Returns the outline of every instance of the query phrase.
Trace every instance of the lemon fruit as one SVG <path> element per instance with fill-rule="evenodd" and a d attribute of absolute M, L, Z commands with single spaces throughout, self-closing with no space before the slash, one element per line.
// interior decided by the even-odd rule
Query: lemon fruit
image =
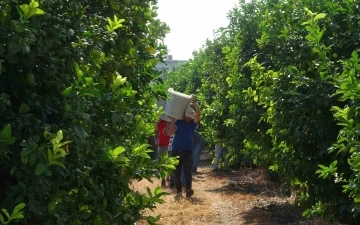
<path fill-rule="evenodd" d="M 27 75 L 26 73 L 25 79 L 27 84 L 31 86 L 35 85 L 36 80 L 35 82 L 35 77 L 32 73 L 28 73 Z"/>
<path fill-rule="evenodd" d="M 56 203 L 54 201 L 50 201 L 49 203 L 48 201 L 47 207 L 47 211 L 50 212 L 54 211 L 56 207 Z"/>
<path fill-rule="evenodd" d="M 64 111 L 67 112 L 71 112 L 72 110 L 72 108 L 69 104 L 65 103 L 63 107 L 64 107 Z"/>

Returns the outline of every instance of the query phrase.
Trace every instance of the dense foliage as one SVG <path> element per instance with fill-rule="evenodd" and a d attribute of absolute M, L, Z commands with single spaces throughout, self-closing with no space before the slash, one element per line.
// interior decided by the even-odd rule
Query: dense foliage
<path fill-rule="evenodd" d="M 256 165 L 264 166 L 279 174 L 283 183 L 297 191 L 299 203 L 309 208 L 304 212 L 305 216 L 324 216 L 328 219 L 334 219 L 353 224 L 360 222 L 359 175 L 359 131 L 359 72 L 360 68 L 358 55 L 360 36 L 360 9 L 358 0 L 327 1 L 293 0 L 261 0 L 248 2 L 241 1 L 229 14 L 230 25 L 220 29 L 213 41 L 207 41 L 203 48 L 195 53 L 193 59 L 174 72 L 166 82 L 175 89 L 183 91 L 196 90 L 203 107 L 203 122 L 208 141 L 217 143 L 221 142 L 231 149 L 230 157 L 233 163 L 238 163 L 244 155 L 250 157 Z"/>
<path fill-rule="evenodd" d="M 6 214 L 0 215 L 0 224 L 5 224 L 12 220 L 19 219 L 18 224 L 132 224 L 139 219 L 141 210 L 154 208 L 155 204 L 162 201 L 160 197 L 164 194 L 160 189 L 148 190 L 148 194 L 133 192 L 130 187 L 132 181 L 159 176 L 158 169 L 162 169 L 164 177 L 168 168 L 173 168 L 173 160 L 165 157 L 152 162 L 148 153 L 147 139 L 154 131 L 154 125 L 159 115 L 154 108 L 154 99 L 165 95 L 153 82 L 160 74 L 154 68 L 166 51 L 161 41 L 168 31 L 168 27 L 156 18 L 156 0 L 101 0 L 97 1 L 81 0 L 1 0 L 0 5 L 0 188 L 0 206 Z M 147 217 L 149 223 L 155 223 L 158 218 Z M 23 215 L 19 212 L 23 209 Z"/>

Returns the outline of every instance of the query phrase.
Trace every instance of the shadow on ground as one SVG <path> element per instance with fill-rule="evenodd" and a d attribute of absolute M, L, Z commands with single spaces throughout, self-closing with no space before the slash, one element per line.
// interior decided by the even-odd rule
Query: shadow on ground
<path fill-rule="evenodd" d="M 191 198 L 186 198 L 186 200 L 190 202 L 192 204 L 198 205 L 202 205 L 206 203 L 200 198 L 196 197 L 189 197 Z"/>
<path fill-rule="evenodd" d="M 235 193 L 239 193 L 243 195 L 251 195 L 255 197 L 251 202 L 246 202 L 248 209 L 237 215 L 244 219 L 245 224 L 278 225 L 324 225 L 323 221 L 313 220 L 309 220 L 303 217 L 302 216 L 303 209 L 288 202 L 286 197 L 281 191 L 279 187 L 280 185 L 274 182 L 270 182 L 265 171 L 260 168 L 252 168 L 250 167 L 242 168 L 228 172 L 223 171 L 217 172 L 211 171 L 211 165 L 208 161 L 204 161 L 202 165 L 207 170 L 208 176 L 215 178 L 220 178 L 223 180 L 220 186 L 214 187 L 209 187 L 206 191 L 214 193 L 219 193 L 227 195 L 232 195 Z"/>
<path fill-rule="evenodd" d="M 245 169 L 228 172 L 210 172 L 210 176 L 224 179 L 222 186 L 214 188 L 210 188 L 206 191 L 217 193 L 233 194 L 234 193 L 249 194 L 258 196 L 269 197 L 277 197 L 281 196 L 284 197 L 282 193 L 280 192 L 279 185 L 275 183 L 271 182 L 267 180 L 264 174 L 261 170 L 249 168 L 245 168 Z"/>
<path fill-rule="evenodd" d="M 278 195 L 277 194 L 274 190 L 270 190 L 266 188 L 263 184 L 256 184 L 241 182 L 229 182 L 229 183 L 225 185 L 218 188 L 213 188 L 205 190 L 207 191 L 217 193 L 232 194 L 236 192 L 239 193 L 244 194 L 259 195 L 269 197 L 275 197 Z"/>
<path fill-rule="evenodd" d="M 243 218 L 244 218 L 247 224 L 257 224 L 278 225 L 304 225 L 317 224 L 313 221 L 307 220 L 301 216 L 302 211 L 299 207 L 292 205 L 288 203 L 272 203 L 265 206 L 259 207 L 255 206 L 249 211 L 243 214 Z"/>

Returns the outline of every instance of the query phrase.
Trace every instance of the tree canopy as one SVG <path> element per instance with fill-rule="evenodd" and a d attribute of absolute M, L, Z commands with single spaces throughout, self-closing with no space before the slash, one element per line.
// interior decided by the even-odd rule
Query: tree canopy
<path fill-rule="evenodd" d="M 320 216 L 352 224 L 358 223 L 360 219 L 358 154 L 359 124 L 359 96 L 358 87 L 360 66 L 358 57 L 360 36 L 360 31 L 357 26 L 360 22 L 359 2 L 352 0 L 335 1 L 285 0 L 254 0 L 249 2 L 241 1 L 229 14 L 229 25 L 219 29 L 214 40 L 208 40 L 202 48 L 195 52 L 192 59 L 170 75 L 165 85 L 187 93 L 195 92 L 199 97 L 203 111 L 202 115 L 205 135 L 210 143 L 221 143 L 229 148 L 232 163 L 235 164 L 250 158 L 256 165 L 265 167 L 278 174 L 285 187 L 297 191 L 298 204 L 308 207 L 303 216 Z"/>

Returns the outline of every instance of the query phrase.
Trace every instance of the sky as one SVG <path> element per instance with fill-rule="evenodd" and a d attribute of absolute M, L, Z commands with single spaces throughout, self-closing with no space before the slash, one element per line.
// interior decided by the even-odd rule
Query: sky
<path fill-rule="evenodd" d="M 158 0 L 158 17 L 170 27 L 170 32 L 166 37 L 164 41 L 169 50 L 169 55 L 172 55 L 174 60 L 187 60 L 192 57 L 192 52 L 199 49 L 205 42 L 207 38 L 212 39 L 213 35 L 213 31 L 218 29 L 218 28 L 227 26 L 229 22 L 227 16 L 228 12 L 234 7 L 238 0 L 162 0 Z"/>

